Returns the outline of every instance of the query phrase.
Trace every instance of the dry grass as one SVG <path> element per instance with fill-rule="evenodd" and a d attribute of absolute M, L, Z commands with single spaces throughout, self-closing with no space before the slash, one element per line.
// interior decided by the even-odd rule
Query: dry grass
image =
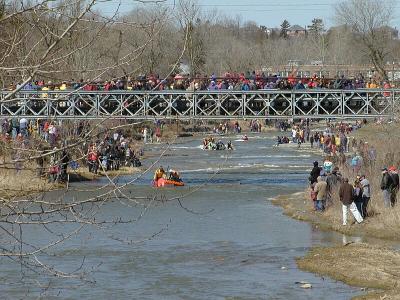
<path fill-rule="evenodd" d="M 369 210 L 371 215 L 361 224 L 342 226 L 342 213 L 341 204 L 335 195 L 333 203 L 324 213 L 317 213 L 313 211 L 312 202 L 309 198 L 309 191 L 299 194 L 279 197 L 272 202 L 282 206 L 286 215 L 296 219 L 310 222 L 320 229 L 333 230 L 349 235 L 372 237 L 399 241 L 400 237 L 400 201 L 398 206 L 388 209 L 384 207 L 382 194 L 380 189 L 381 173 L 381 168 L 393 165 L 400 168 L 400 138 L 397 134 L 397 125 L 380 126 L 376 125 L 369 125 L 358 131 L 354 135 L 357 140 L 361 140 L 376 148 L 377 160 L 373 166 L 363 154 L 365 163 L 360 173 L 365 174 L 370 181 L 372 192 Z M 326 248 L 315 248 L 304 258 L 298 259 L 298 264 L 301 269 L 329 276 L 348 284 L 362 287 L 377 288 L 384 290 L 357 297 L 355 299 L 400 299 L 400 252 L 381 247 L 384 243 L 380 242 L 380 247 L 363 244 L 355 244 Z M 353 181 L 357 174 L 353 174 L 352 170 L 347 167 L 341 169 L 343 175 Z"/>
<path fill-rule="evenodd" d="M 395 240 L 400 240 L 400 204 L 392 208 L 388 209 L 384 207 L 382 193 L 380 189 L 381 173 L 381 168 L 385 166 L 387 167 L 392 165 L 400 167 L 400 137 L 396 133 L 396 125 L 390 125 L 382 126 L 374 125 L 369 125 L 356 132 L 354 136 L 358 141 L 368 142 L 368 145 L 375 147 L 377 154 L 377 159 L 374 165 L 369 162 L 367 157 L 364 157 L 365 164 L 359 173 L 365 174 L 370 182 L 372 195 L 369 205 L 369 216 L 364 223 L 356 228 L 351 228 L 355 226 L 342 226 L 342 211 L 341 204 L 336 194 L 332 203 L 323 214 L 315 213 L 312 209 L 312 201 L 309 200 L 309 189 L 301 197 L 297 197 L 286 196 L 277 198 L 274 203 L 284 207 L 286 214 L 294 218 L 312 222 L 320 226 L 348 234 L 365 235 L 381 238 Z M 341 171 L 344 177 L 348 177 L 351 183 L 355 180 L 356 176 L 362 174 L 354 174 L 351 168 L 347 167 L 343 167 Z M 351 213 L 348 218 L 352 218 Z"/>
<path fill-rule="evenodd" d="M 371 163 L 366 155 L 363 155 L 364 160 L 364 164 L 359 174 L 354 174 L 352 170 L 348 168 L 341 170 L 344 176 L 349 178 L 352 183 L 357 175 L 365 174 L 370 182 L 372 194 L 369 206 L 369 211 L 370 217 L 368 217 L 364 225 L 366 231 L 371 232 L 374 236 L 384 238 L 399 239 L 400 225 L 400 204 L 390 209 L 384 208 L 382 193 L 380 189 L 381 175 L 381 171 L 382 167 L 388 167 L 392 165 L 400 168 L 400 135 L 397 135 L 397 127 L 394 123 L 393 125 L 369 125 L 357 131 L 354 135 L 358 141 L 367 142 L 370 148 L 372 146 L 376 149 L 377 157 L 375 164 Z M 326 211 L 324 215 L 327 219 L 336 224 L 340 224 L 341 220 L 341 205 L 336 195 L 333 206 Z M 358 151 L 362 153 L 362 147 Z"/>
<path fill-rule="evenodd" d="M 0 197 L 4 199 L 13 199 L 11 198 L 27 195 L 34 193 L 39 193 L 44 192 L 55 189 L 60 188 L 62 185 L 54 183 L 48 183 L 48 181 L 42 178 L 37 177 L 33 171 L 29 170 L 24 170 L 18 171 L 11 169 L 0 169 Z"/>
<path fill-rule="evenodd" d="M 142 170 L 141 168 L 127 167 L 122 167 L 118 170 L 102 171 L 104 170 L 99 169 L 97 174 L 92 173 L 88 171 L 88 168 L 82 167 L 81 167 L 76 170 L 73 171 L 69 170 L 70 178 L 81 178 L 81 181 L 88 180 L 92 180 L 101 177 L 108 176 L 112 178 L 116 177 L 117 176 L 122 176 L 136 174 L 141 172 Z"/>

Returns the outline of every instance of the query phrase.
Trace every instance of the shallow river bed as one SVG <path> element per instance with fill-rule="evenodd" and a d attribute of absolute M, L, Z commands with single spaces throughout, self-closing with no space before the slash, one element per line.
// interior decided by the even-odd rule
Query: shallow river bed
<path fill-rule="evenodd" d="M 90 277 L 95 283 L 89 284 L 74 280 L 51 279 L 50 289 L 46 290 L 34 284 L 35 275 L 31 274 L 31 284 L 19 284 L 20 270 L 18 264 L 12 263 L 3 258 L 0 276 L 7 281 L 0 286 L 1 299 L 34 298 L 41 292 L 45 292 L 45 298 L 55 296 L 59 299 L 319 299 L 347 299 L 360 294 L 359 289 L 297 270 L 295 258 L 304 255 L 310 247 L 317 245 L 328 245 L 342 242 L 342 235 L 315 230 L 311 225 L 292 220 L 282 215 L 282 210 L 272 205 L 269 200 L 277 195 L 297 192 L 304 189 L 312 161 L 317 158 L 303 150 L 292 147 L 273 147 L 275 139 L 272 135 L 251 136 L 248 142 L 234 141 L 235 151 L 204 151 L 200 149 L 201 139 L 184 139 L 171 146 L 157 165 L 169 166 L 181 171 L 186 186 L 182 188 L 155 189 L 150 186 L 151 172 L 138 179 L 125 190 L 126 194 L 167 200 L 179 196 L 181 201 L 154 202 L 138 223 L 118 225 L 104 230 L 88 229 L 53 251 L 54 257 L 45 257 L 46 261 L 56 264 L 60 269 L 71 270 L 79 266 L 85 256 L 85 268 L 94 270 Z M 102 214 L 106 216 L 137 217 L 141 210 L 122 201 L 116 200 L 102 207 Z M 155 157 L 143 162 L 148 167 L 164 149 L 166 145 L 148 145 L 145 150 Z M 108 181 L 104 179 L 88 184 L 75 184 L 76 189 L 93 188 Z M 37 241 L 45 238 L 35 230 L 31 230 L 28 237 Z M 313 289 L 302 289 L 297 281 L 311 282 Z M 145 241 L 136 243 L 120 243 L 118 239 Z M 131 181 L 134 177 L 119 178 L 119 184 Z M 74 197 L 83 197 L 89 193 L 74 192 Z M 146 240 L 150 235 L 163 231 L 150 240 Z M 51 198 L 59 192 L 46 196 Z"/>

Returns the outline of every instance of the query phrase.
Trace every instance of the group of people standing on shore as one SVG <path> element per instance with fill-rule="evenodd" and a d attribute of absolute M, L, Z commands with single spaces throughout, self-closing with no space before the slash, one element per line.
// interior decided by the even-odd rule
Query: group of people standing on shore
<path fill-rule="evenodd" d="M 330 137 L 338 137 L 339 143 L 333 143 L 332 140 L 320 149 L 327 155 L 322 166 L 316 161 L 315 161 L 309 177 L 310 187 L 310 197 L 313 201 L 315 211 L 323 211 L 328 207 L 332 205 L 335 197 L 338 197 L 342 204 L 343 220 L 342 224 L 347 226 L 347 215 L 349 210 L 359 224 L 371 213 L 368 209 L 372 193 L 370 182 L 364 172 L 370 170 L 369 168 L 374 166 L 376 158 L 376 150 L 363 141 L 357 142 L 354 137 L 350 140 L 347 134 L 351 132 L 354 128 L 344 124 L 340 124 L 334 130 L 338 133 L 331 132 Z M 382 175 L 380 187 L 382 191 L 384 207 L 389 208 L 395 206 L 397 201 L 397 194 L 400 188 L 398 171 L 395 166 L 382 168 Z M 346 174 L 352 174 L 355 178 L 353 182 L 341 175 L 335 163 L 347 170 Z M 351 148 L 354 152 L 348 164 L 346 154 Z M 322 138 L 329 137 L 327 134 L 322 134 Z M 359 128 L 360 124 L 356 124 L 355 129 Z M 334 151 L 335 145 L 337 151 Z M 339 152 L 339 158 L 336 153 Z M 318 132 L 313 135 L 320 134 Z M 342 155 L 344 159 L 340 159 Z"/>
<path fill-rule="evenodd" d="M 117 131 L 112 135 L 106 135 L 103 140 L 89 145 L 87 158 L 88 168 L 89 172 L 97 174 L 99 168 L 106 171 L 115 170 L 119 170 L 121 166 L 134 167 L 140 167 L 141 163 L 131 145 L 131 141 L 125 137 L 121 131 Z"/>
<path fill-rule="evenodd" d="M 3 143 L 11 143 L 19 145 L 12 148 L 14 153 L 11 154 L 14 159 L 20 159 L 23 154 L 23 149 L 33 146 L 39 152 L 35 160 L 36 164 L 36 175 L 39 177 L 45 177 L 51 182 L 63 182 L 67 180 L 67 169 L 70 168 L 75 170 L 79 168 L 80 163 L 87 166 L 90 173 L 97 173 L 98 169 L 111 170 L 118 170 L 122 166 L 137 167 L 141 166 L 141 162 L 132 147 L 133 140 L 127 137 L 130 133 L 122 130 L 115 131 L 111 134 L 105 134 L 103 138 L 92 136 L 86 141 L 85 134 L 92 128 L 88 122 L 82 121 L 71 124 L 44 119 L 6 118 L 1 121 L 1 139 Z M 78 147 L 78 151 L 69 149 L 66 139 L 69 134 L 75 139 L 84 138 Z M 22 163 L 16 163 L 16 171 L 23 169 Z M 74 156 L 80 156 L 76 160 L 73 159 Z M 86 153 L 83 157 L 80 153 Z"/>
<path fill-rule="evenodd" d="M 1 121 L 1 134 L 3 141 L 8 142 L 15 140 L 23 141 L 32 137 L 40 139 L 47 143 L 52 147 L 56 144 L 60 136 L 60 129 L 61 125 L 54 121 L 43 119 L 33 120 L 29 120 L 25 118 L 10 118 L 6 118 Z M 77 132 L 78 135 L 81 134 Z"/>
<path fill-rule="evenodd" d="M 335 167 L 331 170 L 332 165 L 324 164 L 324 167 L 320 167 L 316 160 L 310 175 L 311 199 L 314 203 L 314 209 L 317 211 L 323 211 L 329 206 L 333 204 L 335 195 L 338 195 L 342 205 L 343 221 L 342 225 L 347 225 L 347 219 L 348 209 L 352 213 L 357 222 L 360 223 L 369 215 L 367 210 L 371 195 L 371 191 L 370 184 L 365 175 L 357 176 L 357 177 L 353 185 L 349 183 L 349 179 L 342 176 L 338 167 Z"/>

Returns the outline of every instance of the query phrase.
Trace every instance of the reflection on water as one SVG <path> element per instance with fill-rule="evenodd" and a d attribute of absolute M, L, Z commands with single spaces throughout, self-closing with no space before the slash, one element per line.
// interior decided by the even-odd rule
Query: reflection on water
<path fill-rule="evenodd" d="M 46 295 L 56 295 L 58 299 L 291 299 L 347 299 L 358 294 L 357 289 L 298 270 L 294 258 L 304 255 L 311 246 L 344 242 L 344 236 L 331 232 L 322 232 L 305 223 L 301 223 L 282 216 L 282 210 L 273 206 L 267 199 L 277 195 L 291 193 L 301 190 L 305 185 L 310 162 L 315 158 L 302 150 L 274 147 L 272 136 L 251 137 L 248 143 L 235 143 L 235 152 L 205 151 L 200 149 L 201 140 L 185 140 L 173 146 L 159 164 L 180 170 L 187 185 L 181 189 L 175 188 L 160 190 L 153 189 L 150 185 L 152 174 L 147 174 L 125 190 L 127 194 L 139 196 L 176 197 L 192 191 L 195 186 L 204 185 L 201 189 L 183 199 L 182 203 L 188 210 L 182 209 L 178 202 L 155 203 L 140 222 L 133 224 L 122 224 L 101 230 L 87 230 L 61 247 L 57 247 L 52 256 L 43 258 L 49 263 L 53 263 L 66 270 L 71 270 L 79 266 L 84 256 L 86 268 L 95 270 L 92 277 L 96 284 L 85 284 L 79 281 L 51 279 L 51 286 Z M 0 276 L 12 284 L 1 284 L 1 294 L 11 299 L 19 297 L 35 298 L 43 289 L 36 284 L 27 285 L 17 284 L 20 274 L 18 266 L 3 259 Z M 127 218 L 138 216 L 140 210 L 115 201 L 103 207 L 102 214 Z M 132 240 L 141 240 L 164 228 L 168 228 L 154 239 L 138 244 L 126 244 L 117 242 L 109 236 Z M 312 283 L 314 289 L 304 290 L 297 285 L 296 281 L 306 281 Z M 38 242 L 46 238 L 33 230 L 27 235 Z M 154 154 L 160 153 L 164 146 L 148 146 L 147 151 Z M 107 181 L 103 179 L 99 182 L 89 184 L 92 188 Z M 129 182 L 132 178 L 119 178 L 119 183 Z M 156 158 L 144 161 L 145 165 L 150 165 Z M 74 193 L 74 197 L 84 197 L 85 193 Z M 74 186 L 83 190 L 84 184 Z"/>

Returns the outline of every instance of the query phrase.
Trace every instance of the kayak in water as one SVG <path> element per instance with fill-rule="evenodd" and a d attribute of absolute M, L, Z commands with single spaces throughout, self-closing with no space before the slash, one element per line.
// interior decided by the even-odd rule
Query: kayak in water
<path fill-rule="evenodd" d="M 239 142 L 245 142 L 249 141 L 249 139 L 247 135 L 245 135 L 240 139 L 234 141 Z"/>

